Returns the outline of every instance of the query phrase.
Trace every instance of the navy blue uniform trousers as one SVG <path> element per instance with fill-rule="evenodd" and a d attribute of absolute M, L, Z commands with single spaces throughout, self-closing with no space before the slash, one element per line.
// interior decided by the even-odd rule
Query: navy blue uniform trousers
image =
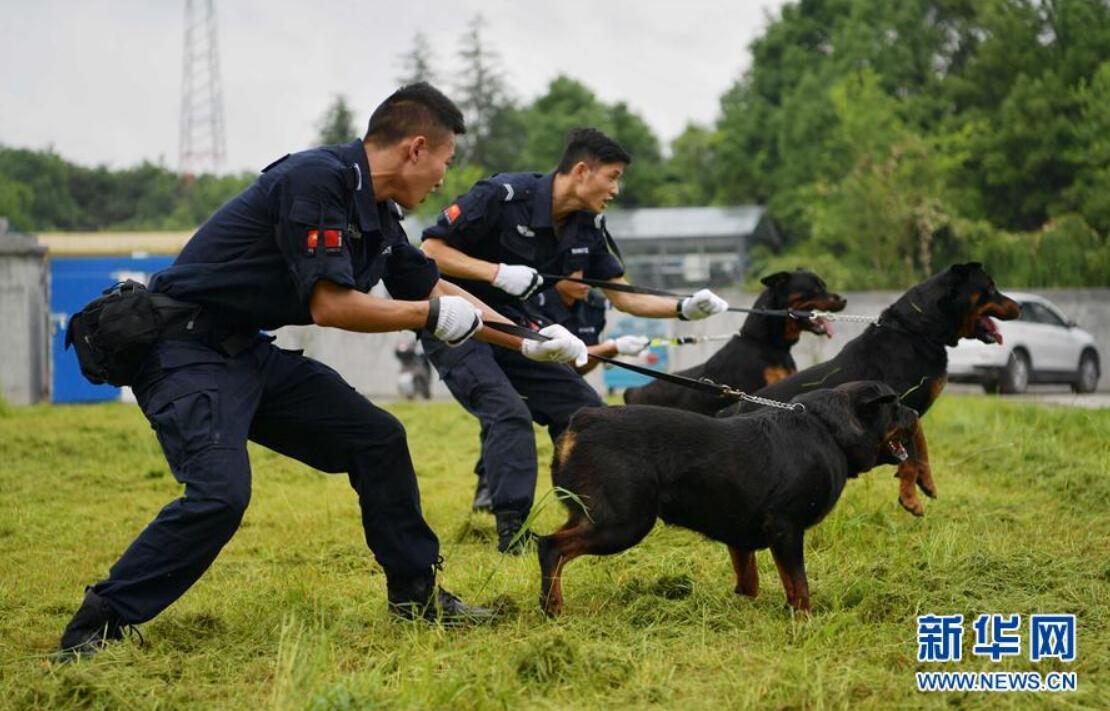
<path fill-rule="evenodd" d="M 237 529 L 250 500 L 251 471 L 247 453 L 248 439 L 328 473 L 346 472 L 358 496 L 366 542 L 388 576 L 413 577 L 429 573 L 438 556 L 438 540 L 423 518 L 415 475 L 401 422 L 357 393 L 336 371 L 297 352 L 282 350 L 260 337 L 257 343 L 232 359 L 198 342 L 166 341 L 157 343 L 143 362 L 134 386 L 136 398 L 155 431 L 175 478 L 186 487 L 183 496 L 165 507 L 111 568 L 109 577 L 92 587 L 126 623 L 148 621 L 181 596 L 206 570 Z"/>
<path fill-rule="evenodd" d="M 482 423 L 481 459 L 490 488 L 494 511 L 528 513 L 533 502 L 538 466 L 533 421 L 547 428 L 553 441 L 564 431 L 572 414 L 583 407 L 604 405 L 597 393 L 570 365 L 530 361 L 518 352 L 472 340 L 452 349 L 439 341 L 425 337 L 422 341 L 426 353 L 456 400 Z"/>

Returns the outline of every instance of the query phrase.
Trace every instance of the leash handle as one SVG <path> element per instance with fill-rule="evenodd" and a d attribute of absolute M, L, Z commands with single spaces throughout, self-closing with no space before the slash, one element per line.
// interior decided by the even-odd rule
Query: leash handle
<path fill-rule="evenodd" d="M 800 412 L 804 412 L 806 408 L 803 403 L 786 403 L 752 395 L 726 385 L 719 384 L 707 378 L 695 379 L 660 371 L 594 354 L 589 354 L 589 358 L 650 377 L 693 389 L 711 393 L 723 398 L 743 400 L 763 405 Z M 530 329 L 514 324 L 498 322 L 484 322 L 482 326 L 507 334 L 530 340 L 548 341 L 548 337 Z"/>

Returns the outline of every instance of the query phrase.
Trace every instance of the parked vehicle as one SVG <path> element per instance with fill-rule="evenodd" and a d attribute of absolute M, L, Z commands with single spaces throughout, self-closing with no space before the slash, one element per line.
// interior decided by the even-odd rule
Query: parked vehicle
<path fill-rule="evenodd" d="M 1101 361 L 1093 336 L 1063 314 L 1057 306 L 1045 298 L 1033 294 L 1008 292 L 1009 296 L 1022 305 L 1020 319 L 995 323 L 1003 338 L 1001 346 L 974 340 L 961 340 L 958 346 L 948 349 L 948 376 L 950 381 L 980 383 L 987 392 L 1022 393 L 1033 383 L 1054 383 L 1069 384 L 1076 393 L 1089 393 L 1096 389 L 1101 373 Z"/>

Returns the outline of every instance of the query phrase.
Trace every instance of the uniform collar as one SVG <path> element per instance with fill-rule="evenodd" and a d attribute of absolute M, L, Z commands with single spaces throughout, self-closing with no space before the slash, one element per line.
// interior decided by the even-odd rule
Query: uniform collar
<path fill-rule="evenodd" d="M 341 153 L 350 173 L 347 178 L 355 197 L 355 204 L 359 220 L 359 227 L 362 232 L 381 231 L 377 202 L 373 190 L 370 170 L 362 140 L 356 140 L 343 146 Z"/>
<path fill-rule="evenodd" d="M 555 172 L 551 171 L 540 178 L 536 186 L 532 201 L 529 226 L 536 228 L 552 228 L 553 192 L 553 183 Z"/>
<path fill-rule="evenodd" d="M 569 307 L 565 305 L 556 289 L 552 287 L 540 293 L 536 299 L 537 305 L 547 320 L 564 326 L 574 318 L 574 310 L 579 305 L 577 301 Z"/>

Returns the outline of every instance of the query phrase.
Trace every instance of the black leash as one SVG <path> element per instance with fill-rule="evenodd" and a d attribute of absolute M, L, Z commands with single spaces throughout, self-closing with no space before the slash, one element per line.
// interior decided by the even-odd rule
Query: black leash
<path fill-rule="evenodd" d="M 790 309 L 761 309 L 730 306 L 726 311 L 798 319 L 806 319 L 821 318 L 832 321 L 839 320 L 843 321 L 874 322 L 878 317 L 861 315 L 845 314 L 816 310 L 809 311 Z M 689 298 L 691 295 L 650 288 L 581 277 L 575 277 L 545 273 L 538 274 L 547 282 L 553 283 L 560 280 L 564 280 L 600 288 L 629 293 L 635 293 L 680 299 Z"/>
<path fill-rule="evenodd" d="M 786 403 L 748 394 L 727 385 L 719 384 L 706 378 L 696 379 L 664 372 L 590 353 L 589 358 L 620 368 L 685 387 L 713 394 L 722 398 L 747 401 L 762 405 L 795 411 L 804 412 L 806 407 L 801 403 Z M 484 321 L 482 325 L 506 334 L 530 340 L 546 341 L 551 339 L 530 329 L 513 324 Z"/>

